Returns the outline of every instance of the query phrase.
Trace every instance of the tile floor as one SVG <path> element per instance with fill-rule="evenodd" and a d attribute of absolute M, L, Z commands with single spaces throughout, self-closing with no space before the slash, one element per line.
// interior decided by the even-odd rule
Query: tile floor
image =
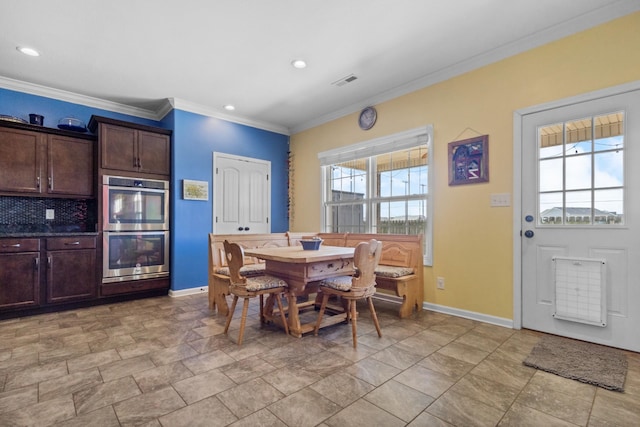
<path fill-rule="evenodd" d="M 380 300 L 375 302 L 383 332 L 381 340 L 376 334 L 365 305 L 360 308 L 358 350 L 352 348 L 350 327 L 343 323 L 320 331 L 320 336 L 306 335 L 300 339 L 289 337 L 275 326 L 260 327 L 253 302 L 242 347 L 235 345 L 240 316 L 234 318 L 229 338 L 223 334 L 224 318 L 208 311 L 206 293 L 182 298 L 159 297 L 78 310 L 0 321 L 0 426 L 291 426 L 527 426 L 640 426 L 640 354 L 628 352 L 629 370 L 624 393 L 612 392 L 526 367 L 521 363 L 541 334 L 524 330 L 518 331 L 428 311 L 401 321 L 396 315 L 397 306 Z"/>

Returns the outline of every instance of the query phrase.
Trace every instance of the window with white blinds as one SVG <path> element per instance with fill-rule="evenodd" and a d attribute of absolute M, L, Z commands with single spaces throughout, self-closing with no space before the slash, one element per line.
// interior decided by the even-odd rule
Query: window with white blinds
<path fill-rule="evenodd" d="M 328 232 L 375 233 L 384 234 L 424 234 L 424 265 L 431 265 L 432 229 L 431 176 L 433 130 L 432 125 L 317 154 L 322 167 L 323 184 L 322 200 L 323 212 L 323 231 Z"/>

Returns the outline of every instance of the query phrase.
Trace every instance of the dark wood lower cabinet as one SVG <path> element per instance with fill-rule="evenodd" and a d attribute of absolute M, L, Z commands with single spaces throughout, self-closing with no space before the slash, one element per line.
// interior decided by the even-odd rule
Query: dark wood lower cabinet
<path fill-rule="evenodd" d="M 14 253 L 0 253 L 0 310 L 9 309 L 16 309 L 36 307 L 40 304 L 40 256 L 39 252 L 16 252 Z"/>
<path fill-rule="evenodd" d="M 93 298 L 96 294 L 96 237 L 72 237 L 70 238 L 46 238 L 47 253 L 46 251 L 47 263 L 46 298 L 47 303 L 60 303 Z"/>
<path fill-rule="evenodd" d="M 0 319 L 100 304 L 149 296 L 166 295 L 171 283 L 168 277 L 163 278 L 109 283 L 102 284 L 99 275 L 98 257 L 100 253 L 96 247 L 97 236 L 88 236 L 27 238 L 0 238 Z"/>

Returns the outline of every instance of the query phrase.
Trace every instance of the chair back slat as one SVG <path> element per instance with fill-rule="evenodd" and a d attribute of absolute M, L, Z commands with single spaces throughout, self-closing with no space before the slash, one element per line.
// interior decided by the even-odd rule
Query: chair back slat
<path fill-rule="evenodd" d="M 244 264 L 244 252 L 242 247 L 236 243 L 229 242 L 228 240 L 224 240 L 224 247 L 225 255 L 229 271 L 230 282 L 233 284 L 242 284 L 246 283 L 246 278 L 239 273 Z"/>
<path fill-rule="evenodd" d="M 362 242 L 357 245 L 354 252 L 354 265 L 356 269 L 356 275 L 354 275 L 352 283 L 352 288 L 364 288 L 375 285 L 375 270 L 378 265 L 382 251 L 382 242 L 372 239 L 367 242 Z"/>

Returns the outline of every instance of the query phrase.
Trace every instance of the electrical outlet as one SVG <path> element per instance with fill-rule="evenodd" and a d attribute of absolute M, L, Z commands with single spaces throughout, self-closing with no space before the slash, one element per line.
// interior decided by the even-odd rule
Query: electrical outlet
<path fill-rule="evenodd" d="M 445 290 L 445 279 L 442 277 L 437 277 L 437 289 Z"/>
<path fill-rule="evenodd" d="M 55 218 L 55 213 L 54 209 L 46 209 L 45 215 L 45 219 L 50 220 L 56 219 Z"/>

